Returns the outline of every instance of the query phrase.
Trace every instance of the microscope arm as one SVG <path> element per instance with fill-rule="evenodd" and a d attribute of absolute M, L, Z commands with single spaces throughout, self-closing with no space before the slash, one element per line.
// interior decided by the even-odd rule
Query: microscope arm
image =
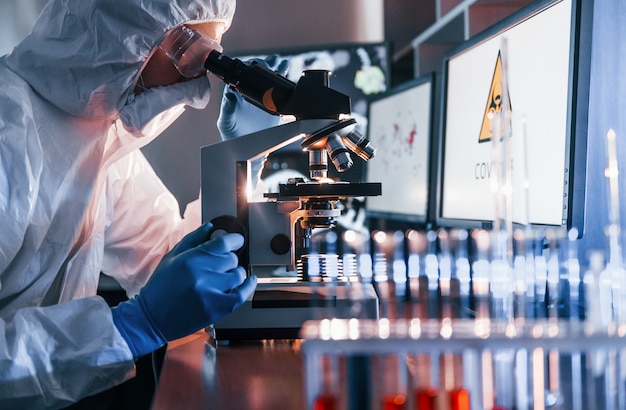
<path fill-rule="evenodd" d="M 201 152 L 202 176 L 202 221 L 206 222 L 223 215 L 237 216 L 237 197 L 248 193 L 236 192 L 240 189 L 237 185 L 237 168 L 236 164 L 245 161 L 249 162 L 267 155 L 300 139 L 336 122 L 335 120 L 324 119 L 318 120 L 302 120 L 289 123 L 233 139 L 202 147 Z"/>

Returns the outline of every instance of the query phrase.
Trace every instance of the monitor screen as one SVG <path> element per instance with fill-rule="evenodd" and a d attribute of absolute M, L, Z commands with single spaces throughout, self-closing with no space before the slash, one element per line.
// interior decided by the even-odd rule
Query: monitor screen
<path fill-rule="evenodd" d="M 437 225 L 468 228 L 477 227 L 491 227 L 494 221 L 506 218 L 516 224 L 578 228 L 581 233 L 583 228 L 587 105 L 589 81 L 590 43 L 584 28 L 591 13 L 581 9 L 581 3 L 593 3 L 577 0 L 551 0 L 535 2 L 449 52 L 444 58 L 438 206 Z M 496 211 L 497 196 L 493 186 L 498 180 L 501 185 L 507 180 L 511 201 L 507 212 Z M 504 113 L 502 101 L 511 115 L 491 125 L 490 113 Z M 509 123 L 509 132 L 497 132 L 495 124 L 503 125 Z"/>
<path fill-rule="evenodd" d="M 375 157 L 367 162 L 366 182 L 382 182 L 382 195 L 366 199 L 366 209 L 370 217 L 419 222 L 426 222 L 429 214 L 430 170 L 431 141 L 433 125 L 433 117 L 434 75 L 427 75 L 401 85 L 370 100 L 368 115 L 368 136 L 370 141 L 377 149 Z"/>

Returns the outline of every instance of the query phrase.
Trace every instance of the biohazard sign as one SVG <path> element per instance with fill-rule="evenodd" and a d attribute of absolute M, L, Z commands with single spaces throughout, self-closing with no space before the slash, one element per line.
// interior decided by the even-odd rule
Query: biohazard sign
<path fill-rule="evenodd" d="M 479 143 L 490 141 L 492 138 L 492 130 L 490 114 L 500 113 L 502 109 L 503 82 L 502 81 L 503 75 L 501 54 L 499 51 L 498 54 L 492 79 L 488 98 L 484 113 L 482 124 L 479 136 Z M 507 89 L 508 103 L 508 109 L 511 110 L 511 100 Z"/>

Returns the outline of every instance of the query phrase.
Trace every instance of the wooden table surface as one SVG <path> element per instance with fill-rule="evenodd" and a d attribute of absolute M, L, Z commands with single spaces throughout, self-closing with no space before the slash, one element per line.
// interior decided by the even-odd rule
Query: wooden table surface
<path fill-rule="evenodd" d="M 303 360 L 300 350 L 301 341 L 269 341 L 242 343 L 227 345 L 216 345 L 206 332 L 201 332 L 169 344 L 165 358 L 153 404 L 153 410 L 188 409 L 252 410 L 273 409 L 305 409 L 304 371 Z"/>

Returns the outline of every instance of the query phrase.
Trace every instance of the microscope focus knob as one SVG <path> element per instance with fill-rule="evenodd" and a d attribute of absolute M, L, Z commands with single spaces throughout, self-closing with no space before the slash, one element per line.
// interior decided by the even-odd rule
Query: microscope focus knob
<path fill-rule="evenodd" d="M 283 234 L 277 234 L 271 239 L 270 243 L 270 247 L 273 252 L 278 255 L 283 255 L 289 253 L 291 249 L 291 240 L 287 235 Z"/>

